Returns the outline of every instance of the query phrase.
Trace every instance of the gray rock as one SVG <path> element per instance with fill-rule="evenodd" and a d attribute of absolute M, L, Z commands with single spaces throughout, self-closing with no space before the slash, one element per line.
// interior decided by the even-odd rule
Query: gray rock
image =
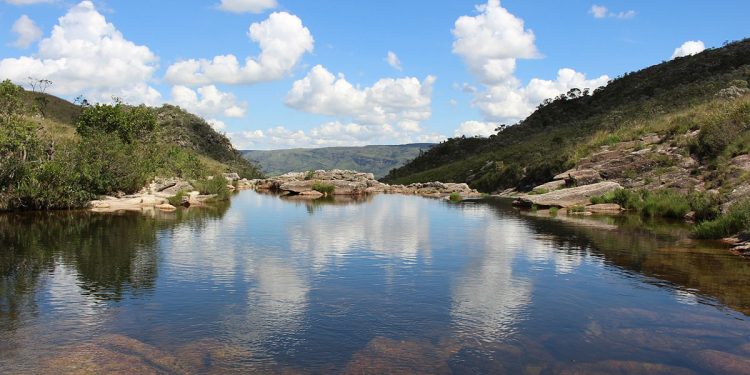
<path fill-rule="evenodd" d="M 620 184 L 610 181 L 604 181 L 604 182 L 564 189 L 538 195 L 523 195 L 518 198 L 517 204 L 528 206 L 535 205 L 543 207 L 558 207 L 565 208 L 575 206 L 585 206 L 590 204 L 590 199 L 607 193 L 622 188 Z"/>

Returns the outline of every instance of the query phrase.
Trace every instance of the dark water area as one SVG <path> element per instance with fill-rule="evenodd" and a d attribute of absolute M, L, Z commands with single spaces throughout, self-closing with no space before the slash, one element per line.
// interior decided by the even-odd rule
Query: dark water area
<path fill-rule="evenodd" d="M 717 244 L 687 240 L 687 229 L 679 224 L 644 222 L 633 216 L 580 218 L 518 212 L 503 200 L 457 203 L 409 196 L 379 195 L 365 199 L 315 202 L 295 201 L 248 191 L 237 195 L 225 205 L 166 213 L 104 214 L 69 212 L 0 215 L 0 373 L 301 373 L 612 374 L 750 374 L 750 261 L 733 255 Z"/>

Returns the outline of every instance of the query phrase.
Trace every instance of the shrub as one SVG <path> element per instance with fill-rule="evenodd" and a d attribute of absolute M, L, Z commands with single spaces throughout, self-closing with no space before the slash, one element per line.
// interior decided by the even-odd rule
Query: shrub
<path fill-rule="evenodd" d="M 220 176 L 210 179 L 205 179 L 194 181 L 193 186 L 203 195 L 216 195 L 216 200 L 222 200 L 220 201 L 228 200 L 230 196 L 230 192 L 227 186 L 227 182 L 225 178 Z"/>
<path fill-rule="evenodd" d="M 738 203 L 729 208 L 726 214 L 720 216 L 713 220 L 705 221 L 697 225 L 694 229 L 693 233 L 694 237 L 702 239 L 718 239 L 731 236 L 740 233 L 745 233 L 750 231 L 750 199 Z"/>
<path fill-rule="evenodd" d="M 312 189 L 321 193 L 327 196 L 332 195 L 335 191 L 335 186 L 331 184 L 317 181 L 312 184 Z"/>
<path fill-rule="evenodd" d="M 112 134 L 116 134 L 124 143 L 131 143 L 138 139 L 142 139 L 147 136 L 153 133 L 156 128 L 156 116 L 153 110 L 143 105 L 136 107 L 126 107 L 119 99 L 115 99 L 115 104 L 111 105 L 107 104 L 84 105 L 83 110 L 76 123 L 76 129 L 79 134 L 86 137 L 99 132 Z"/>
<path fill-rule="evenodd" d="M 462 196 L 458 193 L 456 192 L 452 193 L 451 193 L 449 197 L 449 200 L 453 202 L 459 202 L 463 200 Z"/>
<path fill-rule="evenodd" d="M 549 210 L 550 217 L 551 216 L 557 216 L 559 209 L 558 207 L 551 207 Z"/>
<path fill-rule="evenodd" d="M 695 220 L 699 222 L 716 219 L 720 214 L 720 200 L 717 194 L 698 193 L 694 193 L 689 196 L 689 201 L 691 208 L 695 213 Z"/>
<path fill-rule="evenodd" d="M 668 190 L 646 193 L 641 210 L 641 214 L 648 217 L 665 217 L 669 218 L 682 219 L 691 209 L 689 202 L 684 195 Z"/>
<path fill-rule="evenodd" d="M 585 212 L 585 208 L 584 206 L 576 205 L 577 206 L 572 206 L 567 208 L 567 212 L 570 213 L 581 213 Z"/>
<path fill-rule="evenodd" d="M 175 194 L 175 196 L 168 198 L 169 203 L 173 206 L 178 207 L 182 205 L 183 201 L 183 199 L 187 194 L 185 191 L 181 190 Z"/>

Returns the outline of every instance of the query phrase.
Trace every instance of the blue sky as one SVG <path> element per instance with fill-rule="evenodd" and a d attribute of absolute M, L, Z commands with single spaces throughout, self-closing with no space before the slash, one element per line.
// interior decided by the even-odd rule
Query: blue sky
<path fill-rule="evenodd" d="M 9 78 L 22 84 L 27 76 L 54 80 L 51 92 L 71 99 L 82 94 L 93 101 L 105 101 L 116 95 L 131 103 L 177 104 L 204 117 L 241 148 L 263 149 L 440 141 L 454 135 L 489 135 L 498 123 L 514 123 L 527 115 L 541 100 L 576 87 L 596 87 L 621 74 L 747 36 L 746 14 L 750 14 L 750 2 L 740 0 L 710 1 L 503 0 L 399 1 L 267 0 L 145 1 L 0 0 L 0 79 Z M 388 61 L 389 51 L 397 60 Z"/>

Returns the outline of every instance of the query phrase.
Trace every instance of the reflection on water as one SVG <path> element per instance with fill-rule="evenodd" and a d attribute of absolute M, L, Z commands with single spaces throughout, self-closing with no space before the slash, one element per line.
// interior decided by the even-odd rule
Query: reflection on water
<path fill-rule="evenodd" d="M 9 373 L 146 373 L 307 372 L 340 373 L 743 373 L 750 368 L 750 263 L 710 244 L 684 241 L 685 227 L 669 223 L 641 222 L 638 217 L 576 218 L 521 214 L 502 201 L 457 204 L 416 197 L 383 195 L 361 199 L 308 201 L 242 192 L 230 204 L 165 213 L 111 215 L 80 212 L 0 215 L 0 368 Z"/>

